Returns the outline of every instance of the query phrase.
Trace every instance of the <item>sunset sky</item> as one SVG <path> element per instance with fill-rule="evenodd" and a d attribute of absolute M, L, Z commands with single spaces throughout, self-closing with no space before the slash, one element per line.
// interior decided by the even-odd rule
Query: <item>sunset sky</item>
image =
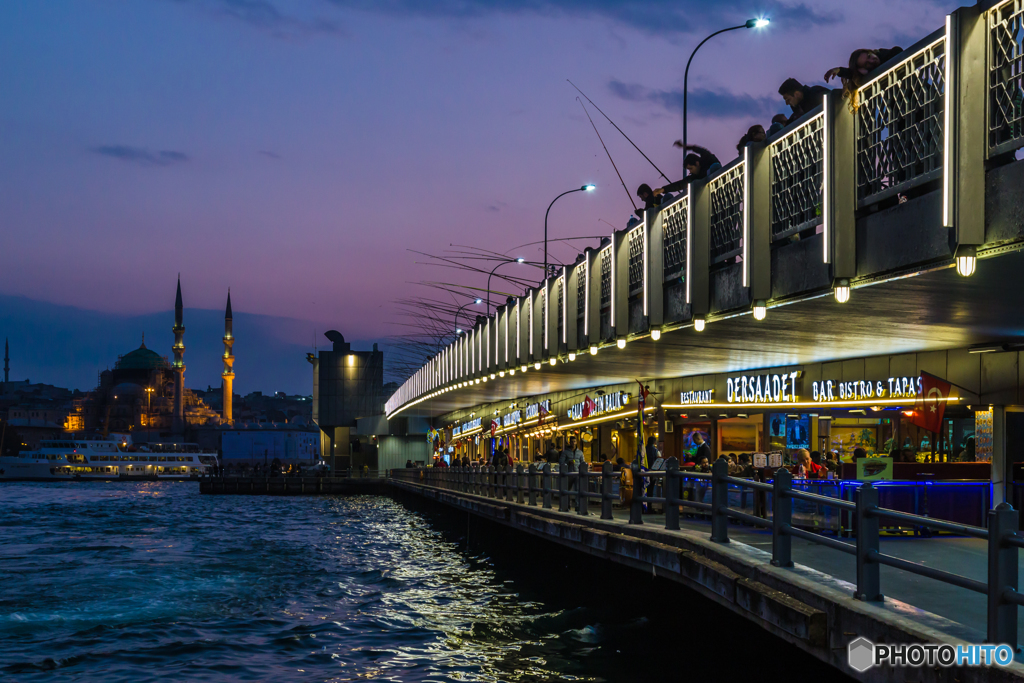
<path fill-rule="evenodd" d="M 0 294 L 121 316 L 145 316 L 172 308 L 175 276 L 180 272 L 188 308 L 221 309 L 229 285 L 237 318 L 247 313 L 289 318 L 288 343 L 308 346 L 313 331 L 335 327 L 353 339 L 372 341 L 397 333 L 393 299 L 414 293 L 413 281 L 437 278 L 441 271 L 417 264 L 409 248 L 440 253 L 451 244 L 470 244 L 540 261 L 539 247 L 516 248 L 542 237 L 544 211 L 554 195 L 589 181 L 598 184 L 597 192 L 564 197 L 551 213 L 552 237 L 607 234 L 624 224 L 633 209 L 566 79 L 573 79 L 675 181 L 681 174 L 681 159 L 670 143 L 681 136 L 681 81 L 688 53 L 708 32 L 763 15 L 773 19 L 769 29 L 727 32 L 704 46 L 692 66 L 690 140 L 707 145 L 727 162 L 745 128 L 786 109 L 776 89 L 790 75 L 812 85 L 857 47 L 907 46 L 940 26 L 955 2 L 928 1 L 792 2 L 460 0 L 216 0 L 58 1 L 12 0 L 0 4 Z M 632 194 L 642 181 L 657 185 L 658 175 L 596 112 L 591 112 Z M 171 323 L 146 335 L 169 352 Z M 554 247 L 554 258 L 571 262 L 576 249 Z M 134 333 L 121 344 L 125 352 L 138 345 Z M 17 337 L 18 329 L 0 329 L 0 336 Z"/>

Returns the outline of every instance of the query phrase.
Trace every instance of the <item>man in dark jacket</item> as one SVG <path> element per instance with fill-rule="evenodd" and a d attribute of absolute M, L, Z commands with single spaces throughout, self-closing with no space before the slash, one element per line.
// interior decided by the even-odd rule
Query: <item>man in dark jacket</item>
<path fill-rule="evenodd" d="M 787 78 L 779 88 L 779 93 L 793 112 L 787 123 L 792 123 L 808 112 L 821 105 L 825 94 L 829 92 L 828 88 L 821 86 L 809 86 L 802 84 L 794 78 Z"/>
<path fill-rule="evenodd" d="M 694 455 L 694 461 L 700 463 L 702 459 L 706 459 L 709 464 L 713 460 L 712 452 L 709 446 L 705 441 L 701 433 L 699 431 L 694 432 L 693 443 L 698 447 Z"/>
<path fill-rule="evenodd" d="M 684 157 L 684 166 L 688 173 L 687 177 L 654 190 L 654 194 L 659 196 L 665 193 L 683 190 L 691 181 L 704 179 L 711 173 L 722 167 L 718 158 L 708 149 L 695 145 L 683 145 L 682 141 L 676 140 L 674 146 L 692 151 Z"/>
<path fill-rule="evenodd" d="M 639 186 L 637 193 L 638 198 L 644 202 L 644 208 L 636 210 L 636 214 L 643 220 L 646 210 L 654 207 L 658 207 L 666 201 L 667 197 L 663 194 L 656 195 L 650 186 L 646 183 Z"/>

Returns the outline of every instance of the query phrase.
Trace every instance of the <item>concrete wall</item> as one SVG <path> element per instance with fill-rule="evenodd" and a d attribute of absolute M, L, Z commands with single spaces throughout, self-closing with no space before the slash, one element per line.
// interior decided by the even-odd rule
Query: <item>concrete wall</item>
<path fill-rule="evenodd" d="M 414 463 L 427 464 L 431 461 L 431 449 L 425 437 L 388 436 L 380 438 L 378 444 L 378 468 L 383 469 L 405 468 L 407 460 L 411 459 Z"/>

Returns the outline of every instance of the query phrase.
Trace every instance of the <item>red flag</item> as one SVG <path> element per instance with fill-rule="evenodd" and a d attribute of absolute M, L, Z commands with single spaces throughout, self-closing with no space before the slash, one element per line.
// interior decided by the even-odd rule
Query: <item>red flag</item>
<path fill-rule="evenodd" d="M 499 425 L 497 421 L 492 419 L 491 424 L 490 430 L 491 432 L 491 437 L 494 438 L 496 431 L 499 427 Z"/>
<path fill-rule="evenodd" d="M 950 383 L 927 373 L 922 372 L 920 377 L 921 389 L 917 396 L 914 409 L 908 421 L 930 432 L 940 432 L 947 402 L 951 389 Z"/>
<path fill-rule="evenodd" d="M 543 402 L 538 404 L 539 414 L 538 425 L 542 424 L 544 419 L 549 413 L 545 406 Z"/>
<path fill-rule="evenodd" d="M 596 402 L 587 395 L 585 398 L 583 407 L 582 416 L 584 419 L 588 417 L 596 411 Z"/>

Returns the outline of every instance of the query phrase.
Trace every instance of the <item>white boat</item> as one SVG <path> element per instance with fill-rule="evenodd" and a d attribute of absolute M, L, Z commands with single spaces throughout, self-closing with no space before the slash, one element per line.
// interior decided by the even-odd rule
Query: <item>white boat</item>
<path fill-rule="evenodd" d="M 21 451 L 17 456 L 0 456 L 0 481 L 111 480 L 186 480 L 208 474 L 210 469 L 217 461 L 216 453 L 203 453 L 193 444 L 183 444 L 184 448 L 175 451 L 149 452 L 127 452 L 120 449 L 117 442 L 63 439 L 42 441 L 37 451 Z"/>

